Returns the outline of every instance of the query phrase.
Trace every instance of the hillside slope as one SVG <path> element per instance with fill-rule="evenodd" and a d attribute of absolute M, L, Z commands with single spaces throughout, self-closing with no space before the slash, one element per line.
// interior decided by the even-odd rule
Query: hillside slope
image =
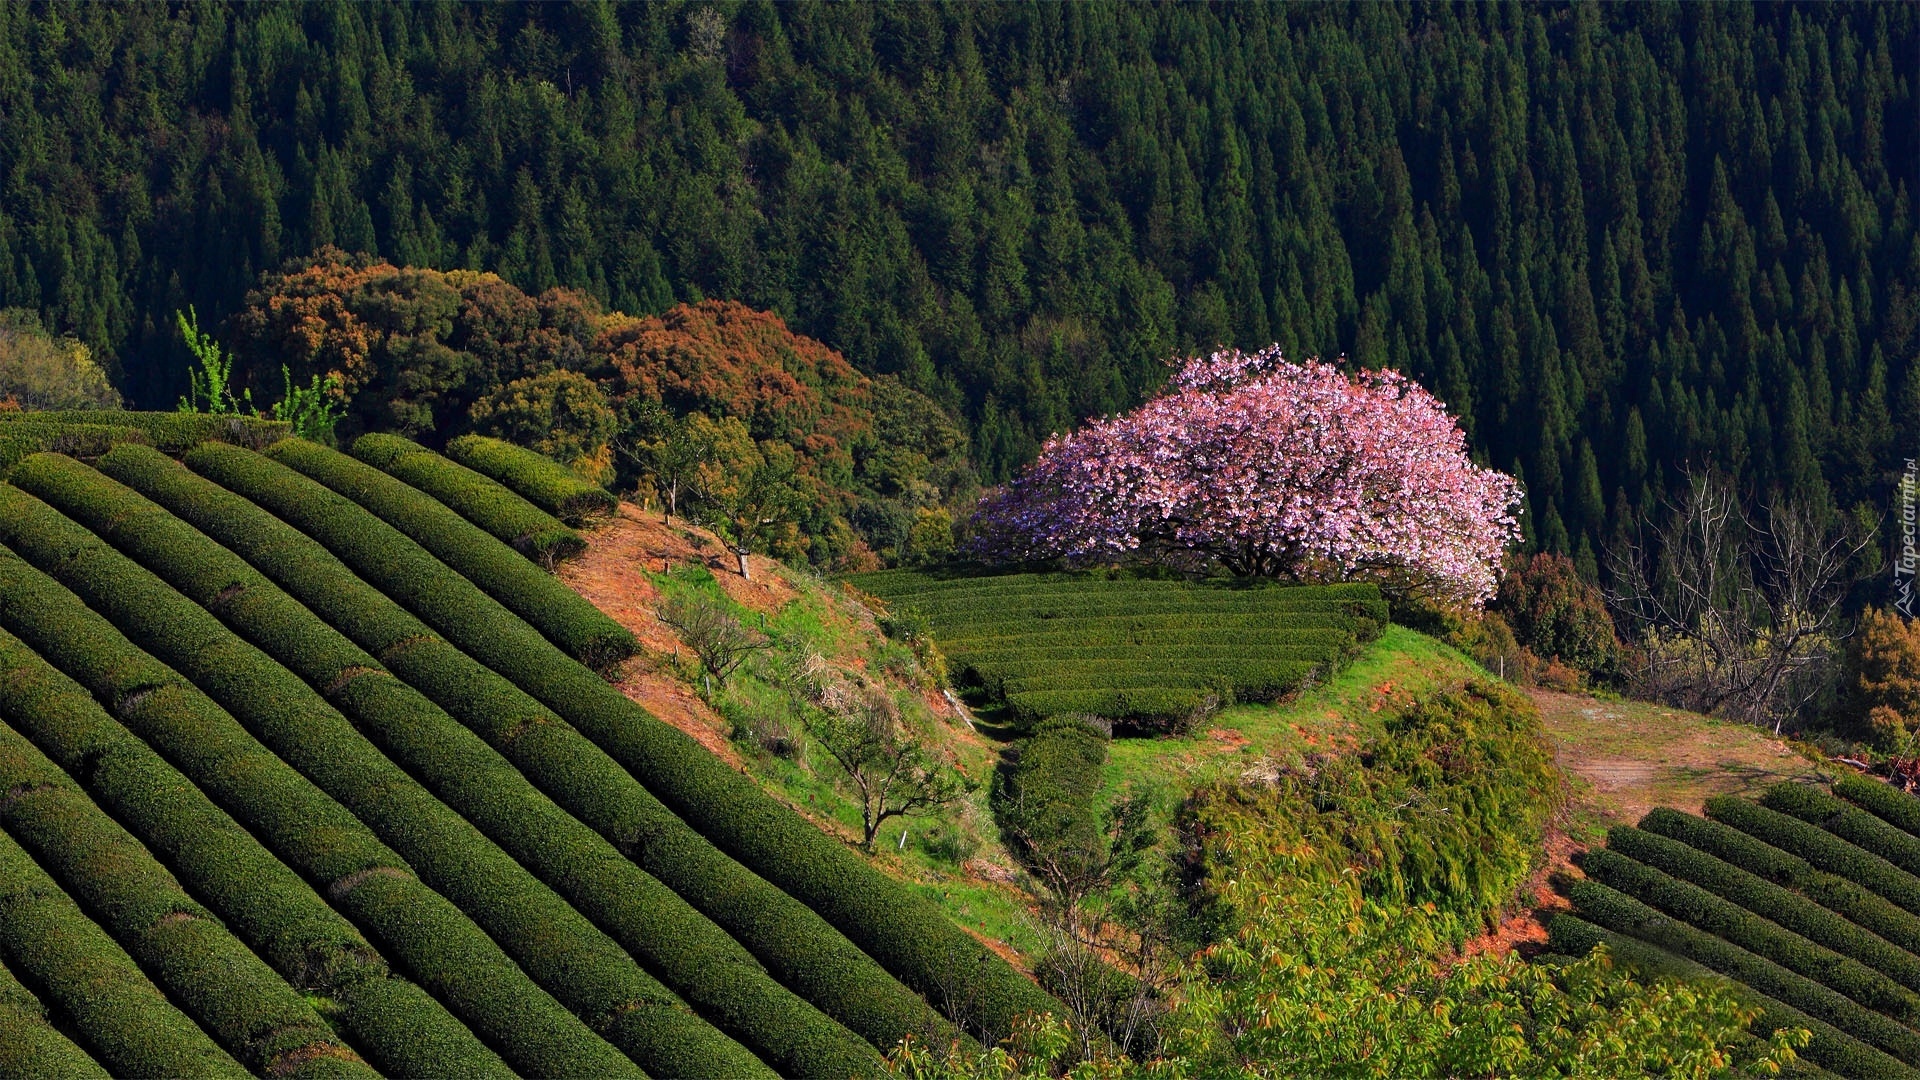
<path fill-rule="evenodd" d="M 344 455 L 290 439 L 261 454 L 219 443 L 188 450 L 185 466 L 148 446 L 122 445 L 89 466 L 53 453 L 26 457 L 0 486 L 0 625 L 9 678 L 0 680 L 7 786 L 37 795 L 0 806 L 0 828 L 53 875 L 44 883 L 9 874 L 0 920 L 0 958 L 59 1023 L 76 1027 L 112 1072 L 178 1072 L 195 1056 L 295 1076 L 514 1070 L 526 1075 L 840 1076 L 871 1073 L 899 1038 L 952 1030 L 926 1001 L 988 1036 L 1051 1000 L 921 902 L 610 687 L 573 656 L 602 656 L 624 632 L 517 552 L 414 489 Z M 128 1028 L 87 996 L 102 962 L 128 974 L 104 984 L 180 1010 Z M 59 899 L 79 938 L 42 920 L 28 896 Z M 130 831 L 109 845 L 96 836 L 109 813 Z M 209 906 L 183 907 L 182 886 Z"/>

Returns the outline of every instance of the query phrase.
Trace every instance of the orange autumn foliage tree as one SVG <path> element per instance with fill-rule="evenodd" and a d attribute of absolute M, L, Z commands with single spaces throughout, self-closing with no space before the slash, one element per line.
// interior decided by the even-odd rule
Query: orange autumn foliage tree
<path fill-rule="evenodd" d="M 644 467 L 632 456 L 612 452 L 646 417 L 695 415 L 740 421 L 764 457 L 790 458 L 804 507 L 796 528 L 774 547 L 776 555 L 849 568 L 938 554 L 951 546 L 945 510 L 976 486 L 964 430 L 942 406 L 889 377 L 869 378 L 821 342 L 793 333 L 778 315 L 715 299 L 644 317 L 605 311 L 587 294 L 556 288 L 532 297 L 491 272 L 411 268 L 326 249 L 263 278 L 227 327 L 241 366 L 237 390 L 275 376 L 284 363 L 295 378 L 336 376 L 346 410 L 342 438 L 368 431 L 398 431 L 433 445 L 472 430 L 497 435 L 561 458 L 622 489 L 645 485 Z"/>
<path fill-rule="evenodd" d="M 1884 748 L 1907 751 L 1911 736 L 1920 730 L 1920 621 L 1908 620 L 1895 611 L 1869 608 L 1862 615 L 1847 649 L 1841 687 L 1843 720 Z"/>

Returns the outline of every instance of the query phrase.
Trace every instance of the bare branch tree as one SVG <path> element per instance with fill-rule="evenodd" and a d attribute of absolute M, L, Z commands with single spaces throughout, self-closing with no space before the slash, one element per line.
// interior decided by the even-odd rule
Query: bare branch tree
<path fill-rule="evenodd" d="M 1650 535 L 1637 534 L 1608 556 L 1616 588 L 1609 601 L 1636 632 L 1647 659 L 1634 679 L 1642 693 L 1678 706 L 1782 730 L 1819 690 L 1819 675 L 1832 662 L 1841 607 L 1855 560 L 1870 541 L 1829 523 L 1811 506 L 1785 498 L 1772 499 L 1761 516 L 1747 512 L 1726 476 L 1711 471 L 1690 474 L 1686 495 L 1665 507 L 1666 521 Z"/>
<path fill-rule="evenodd" d="M 928 755 L 904 728 L 895 699 L 881 687 L 853 686 L 834 681 L 824 684 L 818 698 L 822 708 L 808 717 L 808 730 L 840 765 L 860 802 L 863 824 L 862 847 L 871 853 L 879 829 L 886 820 L 931 810 L 956 800 L 969 786 L 954 769 Z"/>
<path fill-rule="evenodd" d="M 714 681 L 722 685 L 753 653 L 773 647 L 769 636 L 744 626 L 719 600 L 704 596 L 667 598 L 656 606 L 656 613 L 661 620 L 676 630 L 693 651 L 703 666 L 707 682 L 707 696 L 711 698 Z"/>

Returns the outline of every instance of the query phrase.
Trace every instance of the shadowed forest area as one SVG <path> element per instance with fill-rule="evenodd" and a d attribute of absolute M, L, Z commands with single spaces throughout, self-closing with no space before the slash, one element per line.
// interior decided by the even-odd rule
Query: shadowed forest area
<path fill-rule="evenodd" d="M 1917 17 L 1911 5 L 1336 7 L 745 5 L 7 7 L 0 17 L 0 307 L 22 307 L 88 346 L 132 406 L 168 407 L 187 387 L 172 313 L 191 304 L 222 328 L 265 273 L 330 246 L 410 267 L 491 270 L 530 295 L 574 289 L 582 303 L 644 317 L 711 296 L 771 310 L 870 374 L 891 373 L 961 417 L 982 479 L 1006 479 L 1052 431 L 1137 404 L 1165 379 L 1162 357 L 1226 344 L 1334 356 L 1411 373 L 1458 413 L 1478 454 L 1526 483 L 1528 540 L 1598 571 L 1615 529 L 1686 491 L 1685 466 L 1712 460 L 1747 491 L 1783 490 L 1838 516 L 1883 512 L 1920 417 L 1920 247 L 1914 224 Z M 241 380 L 277 387 L 282 356 L 241 354 Z"/>

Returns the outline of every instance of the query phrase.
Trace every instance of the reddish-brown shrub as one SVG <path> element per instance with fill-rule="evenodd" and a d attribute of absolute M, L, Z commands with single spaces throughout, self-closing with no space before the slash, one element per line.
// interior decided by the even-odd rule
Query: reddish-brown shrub
<path fill-rule="evenodd" d="M 1620 657 L 1620 645 L 1603 596 L 1596 585 L 1581 579 L 1572 560 L 1562 555 L 1540 553 L 1511 559 L 1493 607 L 1511 627 L 1518 643 L 1543 658 L 1580 671 L 1609 676 L 1616 670 Z"/>

